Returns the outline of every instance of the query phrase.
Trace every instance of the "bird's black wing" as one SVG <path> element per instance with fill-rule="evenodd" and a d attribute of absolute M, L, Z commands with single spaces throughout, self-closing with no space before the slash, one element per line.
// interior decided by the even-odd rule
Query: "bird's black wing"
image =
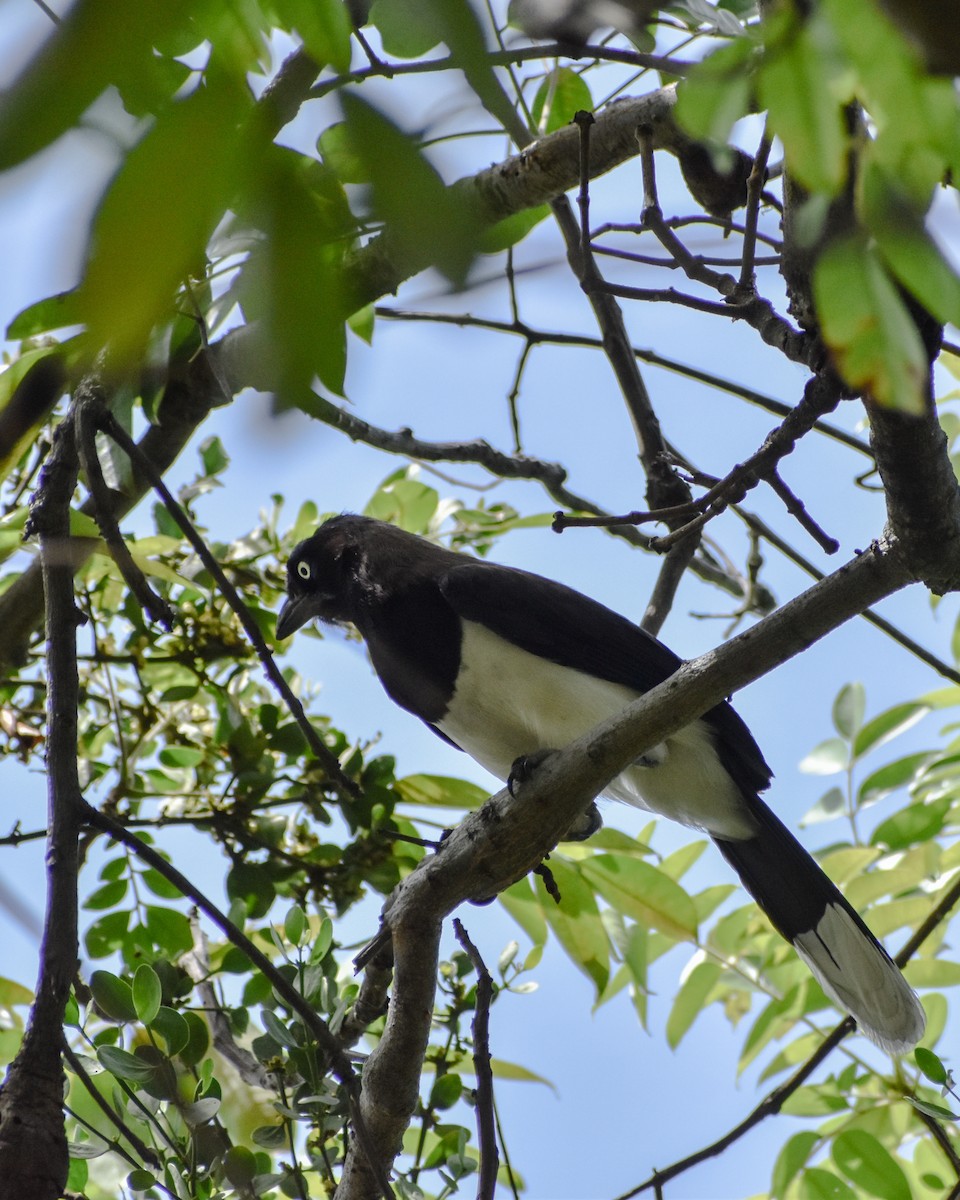
<path fill-rule="evenodd" d="M 460 618 L 479 623 L 520 648 L 556 663 L 644 693 L 665 680 L 681 666 L 683 661 L 661 642 L 624 617 L 596 601 L 557 582 L 520 570 L 482 562 L 452 566 L 440 580 L 440 591 Z M 772 774 L 745 723 L 725 701 L 703 716 L 716 733 L 717 751 L 722 764 L 747 795 L 767 787 Z"/>

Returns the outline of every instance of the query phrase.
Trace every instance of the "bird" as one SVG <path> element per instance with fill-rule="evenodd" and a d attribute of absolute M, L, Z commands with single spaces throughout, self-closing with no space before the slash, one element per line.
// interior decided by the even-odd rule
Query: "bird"
<path fill-rule="evenodd" d="M 294 549 L 287 563 L 287 596 L 277 617 L 276 637 L 282 641 L 311 620 L 356 627 L 365 641 L 372 664 L 390 698 L 503 781 L 510 781 L 516 763 L 566 745 L 672 675 L 683 663 L 668 647 L 628 619 L 583 594 L 543 576 L 458 552 L 380 520 L 348 513 L 331 517 Z M 879 941 L 808 852 L 760 797 L 773 775 L 748 727 L 726 700 L 640 756 L 606 787 L 605 795 L 706 832 L 777 931 L 791 944 L 830 998 L 853 1017 L 864 1034 L 887 1054 L 902 1055 L 922 1038 L 926 1021 L 921 1003 Z"/>

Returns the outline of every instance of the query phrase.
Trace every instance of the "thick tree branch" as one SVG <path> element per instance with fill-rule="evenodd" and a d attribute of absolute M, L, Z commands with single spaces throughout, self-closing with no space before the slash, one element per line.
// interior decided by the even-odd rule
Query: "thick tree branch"
<path fill-rule="evenodd" d="M 62 552 L 69 542 L 69 507 L 77 483 L 78 463 L 72 418 L 66 419 L 56 431 L 53 450 L 44 468 L 27 530 L 40 537 L 40 557 L 46 599 L 48 840 L 47 857 L 47 902 L 37 988 L 25 1037 L 0 1092 L 0 1179 L 16 1182 L 17 1194 L 39 1200 L 58 1200 L 67 1180 L 68 1154 L 62 1109 L 64 1079 L 61 1058 L 61 1032 L 64 1010 L 78 962 L 78 847 L 82 804 L 77 764 L 79 686 L 76 656 L 76 631 L 79 615 L 74 603 L 72 559 Z"/>
<path fill-rule="evenodd" d="M 365 1067 L 361 1106 L 385 1170 L 392 1162 L 415 1104 L 428 1036 L 440 931 L 443 919 L 463 900 L 492 897 L 534 868 L 606 784 L 647 747 L 656 744 L 738 689 L 795 655 L 873 603 L 907 585 L 911 579 L 894 547 L 884 542 L 874 546 L 746 632 L 722 646 L 684 665 L 676 674 L 610 720 L 547 759 L 515 798 L 506 788 L 461 823 L 436 854 L 426 859 L 386 903 L 384 921 L 392 936 L 396 976 L 384 1034 Z M 375 1185 L 356 1151 L 350 1153 L 345 1169 L 341 1200 L 364 1200 L 375 1195 Z"/>

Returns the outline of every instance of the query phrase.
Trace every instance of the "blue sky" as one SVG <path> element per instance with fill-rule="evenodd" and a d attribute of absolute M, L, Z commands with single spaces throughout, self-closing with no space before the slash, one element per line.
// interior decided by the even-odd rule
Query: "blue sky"
<path fill-rule="evenodd" d="M 512 1159 L 527 1181 L 531 1200 L 578 1200 L 613 1195 L 724 1132 L 757 1102 L 756 1067 L 735 1080 L 739 1043 L 716 1007 L 702 1016 L 676 1054 L 665 1048 L 663 1029 L 683 955 L 669 955 L 657 975 L 647 1035 L 623 996 L 591 1015 L 592 989 L 551 943 L 535 973 L 536 993 L 507 997 L 493 1010 L 494 1055 L 521 1063 L 554 1081 L 557 1092 L 530 1085 L 502 1085 L 497 1093 Z M 511 445 L 506 403 L 520 343 L 467 331 L 379 322 L 372 350 L 352 338 L 347 397 L 362 418 L 391 429 L 406 425 L 429 441 L 485 437 L 503 450 Z M 793 828 L 830 782 L 798 772 L 797 763 L 830 733 L 829 706 L 842 684 L 859 679 L 867 688 L 869 713 L 941 685 L 939 677 L 862 622 L 854 622 L 737 696 L 736 702 L 777 774 L 768 799 Z M 205 498 L 201 511 L 215 536 L 229 540 L 252 528 L 275 490 L 286 495 L 291 522 L 302 500 L 313 499 L 321 510 L 360 509 L 381 479 L 400 464 L 293 413 L 275 421 L 266 398 L 247 394 L 215 413 L 200 435 L 220 434 L 233 460 L 222 489 Z M 569 465 L 572 487 L 616 512 L 640 505 L 643 485 L 630 425 L 608 366 L 596 353 L 560 348 L 535 352 L 519 399 L 527 451 Z M 64 139 L 35 164 L 0 177 L 0 316 L 5 323 L 27 303 L 77 282 L 83 226 L 113 160 L 109 136 L 95 131 Z M 293 640 L 288 655 L 304 674 L 323 683 L 322 704 L 356 737 L 380 736 L 382 749 L 397 756 L 400 772 L 429 771 L 466 777 L 493 788 L 490 777 L 386 700 L 360 648 L 336 637 Z M 843 548 L 828 561 L 769 495 L 757 491 L 745 502 L 824 570 L 838 565 L 882 530 L 882 507 L 876 495 L 850 492 L 849 479 L 861 464 L 849 451 L 822 440 L 801 446 L 784 466 L 784 476 Z M 782 361 L 747 328 L 671 309 L 643 306 L 626 311 L 634 341 L 794 403 L 806 381 L 802 369 Z M 658 566 L 596 530 L 514 533 L 496 548 L 498 559 L 558 578 L 634 618 L 640 618 Z M 770 416 L 660 370 L 643 369 L 665 432 L 703 469 L 720 475 L 752 452 L 775 422 Z M 726 1200 L 766 1190 L 774 1154 L 796 1124 L 782 1118 L 669 1189 L 672 1200 Z M 521 262 L 552 265 L 522 280 L 523 316 L 538 327 L 595 334 L 587 307 L 561 260 L 555 235 L 546 224 L 520 249 Z M 662 636 L 682 656 L 694 656 L 719 641 L 725 622 L 689 616 L 728 610 L 727 600 L 691 577 L 684 583 Z M 957 603 L 949 599 L 935 612 L 918 588 L 886 602 L 880 610 L 948 661 Z M 0 5 L 0 84 L 6 84 L 33 45 L 48 34 L 46 19 L 29 0 L 1 0 Z M 404 287 L 397 304 L 509 318 L 506 292 L 499 284 L 462 297 L 440 297 L 441 282 L 425 275 Z M 2 763 L 5 826 L 42 824 L 43 780 L 8 757 Z M 633 163 L 600 183 L 593 195 L 594 219 L 638 219 L 640 167 Z M 42 850 L 38 845 L 2 852 L 2 879 L 40 911 Z M 519 932 L 497 905 L 460 914 L 489 964 Z M 35 946 L 0 913 L 6 955 L 2 973 L 30 985 L 35 973 Z M 451 178 L 502 156 L 502 140 L 438 152 Z M 454 91 L 449 83 L 411 84 L 402 93 L 410 114 L 436 114 Z M 769 550 L 763 577 L 782 601 L 808 584 L 800 572 Z M 532 485 L 503 484 L 492 495 L 530 514 L 556 507 Z M 717 854 L 709 850 L 695 869 L 696 887 L 730 879 Z M 734 518 L 725 518 L 713 533 L 730 554 L 743 558 L 745 540 Z M 663 207 L 686 209 L 672 166 L 664 162 L 660 179 Z M 632 833 L 647 822 L 644 814 L 607 804 L 604 819 Z M 928 717 L 897 753 L 934 739 L 938 722 Z M 666 850 L 690 840 L 690 832 L 663 826 L 656 844 Z M 801 835 L 812 849 L 840 834 L 821 825 Z M 458 481 L 487 482 L 484 472 L 457 466 L 447 472 Z M 193 476 L 196 452 L 187 450 L 173 481 Z M 185 837 L 176 852 L 187 873 L 197 850 Z M 855 429 L 861 410 L 853 405 L 837 414 L 836 422 Z M 471 498 L 469 487 L 435 481 L 442 494 Z M 720 238 L 703 233 L 695 248 L 723 253 Z M 957 246 L 955 215 L 944 213 L 943 232 Z M 304 134 L 317 115 L 306 109 L 291 136 Z M 109 127 L 117 114 L 106 104 L 97 113 Z M 389 86 L 378 97 L 397 103 Z"/>

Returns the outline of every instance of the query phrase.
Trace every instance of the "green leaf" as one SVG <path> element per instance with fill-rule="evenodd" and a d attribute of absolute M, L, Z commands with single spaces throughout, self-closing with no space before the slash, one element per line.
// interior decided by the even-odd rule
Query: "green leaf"
<path fill-rule="evenodd" d="M 531 110 L 532 120 L 541 134 L 548 134 L 570 124 L 578 111 L 593 112 L 593 101 L 589 88 L 582 75 L 570 67 L 558 66 L 547 74 L 536 93 Z"/>
<path fill-rule="evenodd" d="M 264 322 L 263 350 L 268 354 L 277 392 L 284 407 L 307 404 L 315 375 L 332 392 L 342 394 L 346 362 L 345 318 L 356 304 L 346 295 L 343 277 L 343 252 L 354 225 L 341 185 L 329 169 L 313 159 L 281 146 L 272 146 L 258 157 L 256 175 L 250 187 L 251 219 L 265 234 L 244 263 L 240 293 L 246 317 Z"/>
<path fill-rule="evenodd" d="M 900 735 L 917 723 L 930 711 L 927 705 L 914 702 L 909 702 L 892 707 L 866 723 L 857 734 L 854 745 L 855 758 L 861 758 L 868 752 Z"/>
<path fill-rule="evenodd" d="M 34 994 L 30 989 L 15 981 L 0 976 L 0 1006 L 8 1007 L 31 1004 L 34 999 Z"/>
<path fill-rule="evenodd" d="M 349 8 L 340 0 L 272 0 L 272 6 L 278 17 L 288 30 L 296 30 L 305 46 L 320 67 L 330 63 L 341 75 L 349 70 L 351 58 L 351 25 Z"/>
<path fill-rule="evenodd" d="M 914 1051 L 914 1058 L 917 1066 L 924 1076 L 940 1086 L 948 1083 L 949 1079 L 948 1071 L 938 1056 L 932 1051 L 925 1047 L 919 1046 Z"/>
<path fill-rule="evenodd" d="M 120 949 L 126 935 L 131 915 L 129 911 L 120 911 L 107 914 L 94 922 L 85 933 L 84 940 L 88 955 L 92 958 L 102 958 Z"/>
<path fill-rule="evenodd" d="M 141 873 L 141 879 L 145 886 L 156 896 L 166 899 L 178 899 L 182 894 L 178 888 L 156 869 L 149 868 Z"/>
<path fill-rule="evenodd" d="M 138 1016 L 130 984 L 107 971 L 97 970 L 92 973 L 90 979 L 90 987 L 93 998 L 98 1007 L 111 1019 L 120 1022 L 129 1022 L 137 1020 Z"/>
<path fill-rule="evenodd" d="M 923 217 L 896 179 L 870 158 L 861 167 L 859 177 L 859 200 L 863 222 L 877 240 L 882 257 L 894 275 L 913 296 L 942 323 L 960 324 L 960 279 L 926 228 Z"/>
<path fill-rule="evenodd" d="M 155 1065 L 120 1048 L 111 1046 L 100 1046 L 97 1051 L 98 1058 L 102 1066 L 118 1078 L 138 1082 L 150 1080 L 154 1076 L 156 1069 Z"/>
<path fill-rule="evenodd" d="M 431 1090 L 429 1103 L 432 1108 L 444 1110 L 452 1107 L 460 1098 L 463 1092 L 463 1083 L 459 1074 L 449 1072 L 436 1080 Z"/>
<path fill-rule="evenodd" d="M 167 1031 L 161 1030 L 168 1046 L 169 1053 L 179 1053 L 181 1060 L 188 1066 L 197 1066 L 208 1052 L 210 1041 L 210 1037 L 207 1025 L 197 1013 L 188 1011 L 182 1015 L 187 1025 L 188 1033 L 188 1040 L 178 1051 L 169 1050 L 173 1040 L 172 1028 Z M 161 1014 L 167 1010 L 162 1007 Z"/>
<path fill-rule="evenodd" d="M 675 998 L 666 1026 L 667 1041 L 672 1050 L 676 1048 L 705 1005 L 710 994 L 722 974 L 720 965 L 712 961 L 699 962 L 685 979 Z"/>
<path fill-rule="evenodd" d="M 420 805 L 446 807 L 470 810 L 477 808 L 489 798 L 489 792 L 473 783 L 451 777 L 421 774 L 408 776 L 397 780 L 394 786 L 403 801 Z"/>
<path fill-rule="evenodd" d="M 364 509 L 364 514 L 389 523 L 397 525 L 409 532 L 424 534 L 437 513 L 440 497 L 436 489 L 405 473 L 403 477 L 388 480 L 373 494 Z"/>
<path fill-rule="evenodd" d="M 498 897 L 499 902 L 524 931 L 530 939 L 534 946 L 540 946 L 545 943 L 547 936 L 547 925 L 542 906 L 527 877 L 518 881 L 505 891 L 500 893 Z"/>
<path fill-rule="evenodd" d="M 842 687 L 833 704 L 832 717 L 837 732 L 848 742 L 852 741 L 863 724 L 866 702 L 865 688 L 859 683 L 851 683 Z"/>
<path fill-rule="evenodd" d="M 790 1137 L 781 1149 L 774 1166 L 772 1178 L 772 1195 L 778 1200 L 782 1200 L 788 1186 L 805 1165 L 814 1149 L 821 1140 L 817 1133 L 810 1131 L 802 1131 Z"/>
<path fill-rule="evenodd" d="M 948 961 L 943 959 L 923 958 L 913 960 L 904 967 L 904 975 L 914 988 L 939 988 L 952 987 L 960 984 L 960 963 Z"/>
<path fill-rule="evenodd" d="M 31 338 L 50 331 L 81 323 L 75 289 L 46 297 L 24 308 L 10 321 L 6 331 L 6 337 L 11 340 Z M 42 348 L 44 352 L 56 349 L 56 346 Z"/>
<path fill-rule="evenodd" d="M 850 98 L 850 79 L 843 80 L 844 68 L 829 24 L 814 12 L 802 21 L 780 20 L 771 23 L 774 41 L 767 48 L 757 80 L 761 105 L 768 110 L 771 127 L 781 138 L 791 173 L 810 191 L 835 195 L 846 177 L 848 140 L 845 125 L 843 106 Z"/>
<path fill-rule="evenodd" d="M 678 940 L 695 940 L 697 932 L 696 910 L 692 900 L 685 890 L 671 878 L 645 861 L 622 855 L 602 854 L 587 859 L 581 865 L 583 875 L 615 909 L 645 925 Z"/>
<path fill-rule="evenodd" d="M 160 1009 L 162 993 L 159 977 L 151 965 L 143 963 L 138 966 L 133 979 L 132 996 L 138 1019 L 145 1025 L 151 1024 Z"/>
<path fill-rule="evenodd" d="M 183 23 L 189 8 L 187 0 L 129 5 L 110 0 L 80 0 L 72 6 L 13 85 L 4 93 L 0 107 L 0 170 L 5 170 L 32 156 L 77 124 L 83 113 L 107 87 L 157 73 L 153 45 L 167 30 Z"/>
<path fill-rule="evenodd" d="M 307 920 L 305 912 L 300 906 L 295 904 L 288 909 L 284 919 L 284 930 L 287 940 L 294 946 L 300 946 L 307 930 Z"/>
<path fill-rule="evenodd" d="M 372 185 L 374 213 L 387 224 L 398 266 L 403 273 L 433 264 L 456 286 L 463 285 L 478 245 L 479 223 L 462 192 L 446 188 L 439 175 L 413 143 L 387 116 L 354 93 L 343 93 L 342 102 L 354 154 L 359 158 Z"/>
<path fill-rule="evenodd" d="M 128 887 L 128 880 L 120 879 L 103 885 L 88 896 L 84 902 L 83 907 L 88 910 L 101 910 L 115 907 L 125 897 Z"/>
<path fill-rule="evenodd" d="M 757 52 L 755 44 L 748 38 L 739 38 L 716 50 L 690 71 L 689 76 L 678 84 L 675 114 L 677 122 L 697 140 L 718 145 L 726 142 L 736 122 L 751 111 L 751 98 L 754 84 L 753 73 Z"/>
<path fill-rule="evenodd" d="M 845 814 L 846 807 L 846 798 L 844 792 L 838 787 L 832 787 L 805 813 L 800 822 L 801 827 L 835 819 Z"/>
<path fill-rule="evenodd" d="M 519 243 L 534 228 L 541 223 L 551 214 L 549 205 L 541 205 L 536 207 L 523 210 L 486 227 L 479 233 L 478 248 L 481 253 L 490 254 L 501 252 Z"/>
<path fill-rule="evenodd" d="M 578 867 L 559 856 L 552 855 L 549 866 L 561 896 L 559 905 L 547 894 L 541 878 L 537 876 L 536 891 L 548 923 L 571 960 L 594 982 L 598 995 L 604 990 L 609 977 L 609 941 L 592 891 L 585 881 Z"/>
<path fill-rule="evenodd" d="M 857 391 L 866 391 L 878 404 L 915 414 L 925 412 L 925 390 L 928 367 L 925 352 L 917 329 L 896 287 L 879 259 L 876 249 L 863 236 L 851 235 L 833 240 L 821 254 L 814 269 L 813 289 L 823 336 L 846 383 Z"/>
<path fill-rule="evenodd" d="M 161 114 L 139 144 L 127 156 L 103 199 L 93 224 L 90 256 L 77 296 L 93 347 L 110 345 L 118 363 L 140 361 L 152 327 L 174 315 L 175 294 L 183 281 L 202 266 L 205 246 L 233 194 L 244 155 L 254 148 L 238 136 L 238 124 L 249 112 L 251 98 L 245 85 L 208 72 L 205 84 Z M 168 185 L 176 177 L 176 188 Z"/>
<path fill-rule="evenodd" d="M 831 775 L 846 770 L 849 764 L 850 753 L 847 743 L 839 738 L 831 738 L 822 742 L 817 746 L 800 762 L 799 769 L 806 773 L 820 775 Z"/>
<path fill-rule="evenodd" d="M 849 1129 L 839 1134 L 834 1140 L 832 1150 L 833 1160 L 844 1175 L 862 1190 L 883 1200 L 912 1200 L 912 1193 L 908 1182 L 900 1166 L 875 1136 L 861 1129 Z"/>
<path fill-rule="evenodd" d="M 209 1038 L 202 1020 L 193 1013 L 182 1014 L 169 1006 L 160 1005 L 150 1023 L 151 1029 L 162 1036 L 166 1045 L 168 1055 L 172 1057 L 187 1049 L 194 1037 L 194 1031 L 187 1018 L 195 1017 L 203 1028 L 205 1037 L 205 1044 L 209 1045 Z M 185 1058 L 188 1065 L 198 1060 Z"/>
<path fill-rule="evenodd" d="M 807 1200 L 858 1200 L 857 1196 L 846 1183 L 831 1172 L 821 1168 L 813 1167 L 803 1170 L 801 1195 Z"/>
<path fill-rule="evenodd" d="M 931 751 L 912 754 L 885 765 L 865 778 L 860 785 L 857 796 L 857 804 L 858 808 L 878 800 L 911 782 L 923 766 L 931 760 Z"/>
<path fill-rule="evenodd" d="M 893 850 L 903 849 L 914 844 L 927 841 L 936 836 L 943 827 L 952 803 L 949 795 L 926 804 L 920 803 L 912 804 L 879 824 L 873 832 L 870 839 L 871 845 L 884 845 Z"/>
<path fill-rule="evenodd" d="M 375 0 L 370 9 L 369 20 L 380 32 L 383 48 L 389 54 L 402 59 L 411 59 L 420 57 L 435 47 L 442 39 L 442 31 L 433 19 L 429 6 L 425 6 L 421 0 Z"/>
<path fill-rule="evenodd" d="M 65 386 L 65 376 L 63 346 L 52 345 L 26 350 L 0 373 L 0 471 L 4 477 L 36 440 L 39 429 L 48 419 Z M 19 548 L 14 542 L 10 549 Z M 0 545 L 5 552 L 8 547 Z"/>
<path fill-rule="evenodd" d="M 541 1084 L 556 1092 L 554 1084 L 548 1079 L 518 1064 L 497 1058 L 491 1058 L 491 1066 L 494 1076 L 499 1079 Z"/>

